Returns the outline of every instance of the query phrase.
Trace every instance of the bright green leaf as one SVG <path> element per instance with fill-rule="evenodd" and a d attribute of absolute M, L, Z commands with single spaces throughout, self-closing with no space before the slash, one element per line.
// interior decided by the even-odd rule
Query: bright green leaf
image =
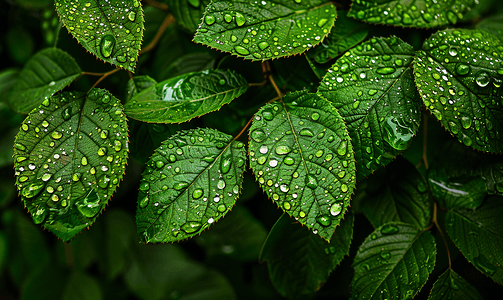
<path fill-rule="evenodd" d="M 455 272 L 450 268 L 440 276 L 434 284 L 429 297 L 428 300 L 446 300 L 450 299 L 471 300 L 482 300 L 483 298 L 473 286 L 462 277 Z"/>
<path fill-rule="evenodd" d="M 440 1 L 420 0 L 411 1 L 409 0 L 353 0 L 351 8 L 348 15 L 363 21 L 376 24 L 384 24 L 396 26 L 426 28 L 434 27 L 444 25 L 454 25 L 462 18 L 464 13 L 477 3 L 473 0 L 444 0 Z"/>
<path fill-rule="evenodd" d="M 414 64 L 414 74 L 416 85 L 425 105 L 449 132 L 465 145 L 481 151 L 502 153 L 503 145 L 500 140 L 503 129 L 503 110 L 501 104 L 503 97 L 503 89 L 500 88 L 503 81 L 503 60 L 501 56 L 503 49 L 503 43 L 486 31 L 460 29 L 458 30 L 448 30 L 437 32 L 424 42 L 422 50 L 418 51 Z"/>
<path fill-rule="evenodd" d="M 455 244 L 460 250 L 469 262 L 475 265 L 475 267 L 498 283 L 503 284 L 503 251 L 503 222 L 501 217 L 503 213 L 503 202 L 501 197 L 491 197 L 486 200 L 486 203 L 475 210 L 470 209 L 454 210 L 449 210 L 446 217 L 446 223 L 447 231 Z"/>
<path fill-rule="evenodd" d="M 167 0 L 168 7 L 170 8 L 170 11 L 178 22 L 192 32 L 195 32 L 197 29 L 206 7 L 210 2 L 210 0 Z"/>
<path fill-rule="evenodd" d="M 178 241 L 190 238 L 200 233 L 226 214 L 234 205 L 239 195 L 241 187 L 246 158 L 244 144 L 237 141 L 232 141 L 230 136 L 212 129 L 195 129 L 188 131 L 182 131 L 172 136 L 159 147 L 152 156 L 147 164 L 140 183 L 136 219 L 138 235 L 141 241 L 148 243 L 171 242 Z"/>
<path fill-rule="evenodd" d="M 124 173 L 128 149 L 128 134 L 126 120 L 120 102 L 106 90 L 92 89 L 89 94 L 78 92 L 67 92 L 56 95 L 44 101 L 38 110 L 32 111 L 22 124 L 14 145 L 14 156 L 17 188 L 24 203 L 33 217 L 34 222 L 43 226 L 65 241 L 69 240 L 83 229 L 91 225 L 110 199 Z"/>
<path fill-rule="evenodd" d="M 71 83 L 82 71 L 75 61 L 73 57 L 66 52 L 57 48 L 49 48 L 43 50 L 32 56 L 20 73 L 15 85 L 9 98 L 10 105 L 16 112 L 23 113 L 28 113 L 33 109 L 37 107 L 45 100 Z"/>
<path fill-rule="evenodd" d="M 90 0 L 78 2 L 67 3 L 67 0 L 55 0 L 57 12 L 68 31 L 73 35 L 86 50 L 92 53 L 101 60 L 125 69 L 134 72 L 141 45 L 143 34 L 143 12 L 139 0 L 112 0 L 101 3 L 97 0 Z"/>
<path fill-rule="evenodd" d="M 339 111 L 346 123 L 355 149 L 355 157 L 357 164 L 357 175 L 359 180 L 370 174 L 378 168 L 391 162 L 393 158 L 410 145 L 412 138 L 418 129 L 421 117 L 421 104 L 413 80 L 411 66 L 414 52 L 412 47 L 394 36 L 389 38 L 374 38 L 346 52 L 329 70 L 323 79 L 318 89 Z"/>
<path fill-rule="evenodd" d="M 303 53 L 321 42 L 329 32 L 334 23 L 336 16 L 336 9 L 332 3 L 322 0 L 311 0 L 297 1 L 287 0 L 257 1 L 237 0 L 233 1 L 215 0 L 208 5 L 199 27 L 194 38 L 195 42 L 248 59 L 261 61 Z"/>
<path fill-rule="evenodd" d="M 250 165 L 261 187 L 274 202 L 286 212 L 315 233 L 319 234 L 325 240 L 329 241 L 348 207 L 355 184 L 355 164 L 351 142 L 343 121 L 335 108 L 325 99 L 318 95 L 305 92 L 293 92 L 284 97 L 282 102 L 274 102 L 262 107 L 255 117 L 249 131 L 250 139 L 249 151 Z"/>
<path fill-rule="evenodd" d="M 353 233 L 353 214 L 349 211 L 335 231 L 330 244 L 309 232 L 287 214 L 283 214 L 275 224 L 268 236 L 261 253 L 261 261 L 267 261 L 270 278 L 277 291 L 283 296 L 289 299 L 299 298 L 315 292 L 325 283 L 330 274 L 348 253 Z"/>
<path fill-rule="evenodd" d="M 207 71 L 197 72 L 181 75 L 156 84 L 149 88 L 144 90 L 133 97 L 125 106 L 125 110 L 128 116 L 135 119 L 146 122 L 161 123 L 181 123 L 219 109 L 244 93 L 249 86 L 245 79 L 233 71 L 213 70 L 205 70 Z"/>
<path fill-rule="evenodd" d="M 360 247 L 353 262 L 355 273 L 351 284 L 353 299 L 412 299 L 426 282 L 435 264 L 436 256 L 436 247 L 434 237 L 427 231 L 421 231 L 414 225 L 402 223 L 386 223 L 374 231 L 364 242 Z"/>

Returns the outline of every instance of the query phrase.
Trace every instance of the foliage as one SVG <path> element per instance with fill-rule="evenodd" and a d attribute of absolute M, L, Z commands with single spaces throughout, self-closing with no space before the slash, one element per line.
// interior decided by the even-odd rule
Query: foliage
<path fill-rule="evenodd" d="M 503 157 L 503 11 L 495 0 L 343 0 L 334 2 L 322 0 L 200 0 L 48 1 L 22 0 L 0 3 L 2 27 L 0 53 L 11 59 L 3 60 L 0 72 L 0 150 L 0 295 L 12 298 L 217 299 L 337 298 L 368 299 L 481 299 L 500 291 L 503 283 Z"/>

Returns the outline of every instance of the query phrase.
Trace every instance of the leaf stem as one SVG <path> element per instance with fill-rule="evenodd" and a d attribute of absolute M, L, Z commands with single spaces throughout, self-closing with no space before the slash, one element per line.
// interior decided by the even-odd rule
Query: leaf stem
<path fill-rule="evenodd" d="M 448 260 L 449 268 L 451 268 L 451 259 L 450 252 L 448 246 L 447 241 L 439 224 L 438 225 L 437 217 L 437 213 L 438 207 L 437 209 L 437 204 L 435 201 L 434 205 L 433 218 L 433 222 L 438 230 L 441 236 L 445 246 L 447 254 Z"/>
<path fill-rule="evenodd" d="M 243 128 L 233 139 L 233 141 L 238 139 L 245 131 L 248 128 L 252 121 L 254 117 L 255 116 L 252 116 Z M 265 103 L 270 103 L 279 99 L 281 98 L 277 97 L 276 97 Z"/>
<path fill-rule="evenodd" d="M 59 25 L 56 32 L 56 37 L 55 39 L 53 48 L 56 48 L 57 46 L 57 44 L 59 40 L 59 36 L 62 26 L 63 28 L 63 23 L 60 21 L 58 25 Z"/>
<path fill-rule="evenodd" d="M 427 142 L 428 124 L 427 119 L 428 121 L 428 116 L 426 112 L 427 111 L 423 109 L 422 115 L 423 119 L 423 145 L 422 162 L 423 162 L 426 169 L 427 171 L 429 168 L 429 166 L 427 156 Z"/>
<path fill-rule="evenodd" d="M 162 3 L 152 0 L 144 0 L 147 4 L 159 9 L 163 10 L 168 11 L 168 6 L 166 4 Z"/>
<path fill-rule="evenodd" d="M 103 74 L 89 90 L 88 93 L 94 88 L 104 79 L 110 75 L 111 75 L 120 70 L 121 70 L 119 67 L 108 72 Z"/>
<path fill-rule="evenodd" d="M 140 51 L 140 55 L 145 53 L 153 49 L 157 44 L 162 36 L 164 32 L 170 24 L 174 22 L 175 20 L 172 14 L 168 14 L 159 28 L 155 36 L 151 42 L 144 48 Z"/>
<path fill-rule="evenodd" d="M 273 86 L 279 98 L 282 100 L 283 96 L 283 94 L 278 87 L 272 75 L 270 75 L 268 76 L 269 80 Z"/>

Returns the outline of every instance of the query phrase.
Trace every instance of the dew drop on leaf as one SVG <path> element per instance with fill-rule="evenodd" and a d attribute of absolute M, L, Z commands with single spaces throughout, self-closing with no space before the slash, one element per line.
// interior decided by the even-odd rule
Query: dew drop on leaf
<path fill-rule="evenodd" d="M 107 58 L 111 56 L 115 45 L 115 38 L 111 35 L 107 34 L 101 38 L 100 47 L 100 51 L 103 57 Z"/>
<path fill-rule="evenodd" d="M 396 225 L 392 224 L 385 224 L 381 229 L 381 233 L 384 235 L 391 235 L 399 232 L 399 228 Z"/>

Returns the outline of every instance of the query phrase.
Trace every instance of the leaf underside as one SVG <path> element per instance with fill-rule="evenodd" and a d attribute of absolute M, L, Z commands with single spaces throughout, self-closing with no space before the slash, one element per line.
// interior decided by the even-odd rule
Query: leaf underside
<path fill-rule="evenodd" d="M 475 288 L 467 281 L 462 277 L 449 268 L 447 271 L 442 274 L 434 284 L 429 297 L 428 300 L 447 300 L 451 299 L 470 300 L 482 300 L 483 298 Z"/>

